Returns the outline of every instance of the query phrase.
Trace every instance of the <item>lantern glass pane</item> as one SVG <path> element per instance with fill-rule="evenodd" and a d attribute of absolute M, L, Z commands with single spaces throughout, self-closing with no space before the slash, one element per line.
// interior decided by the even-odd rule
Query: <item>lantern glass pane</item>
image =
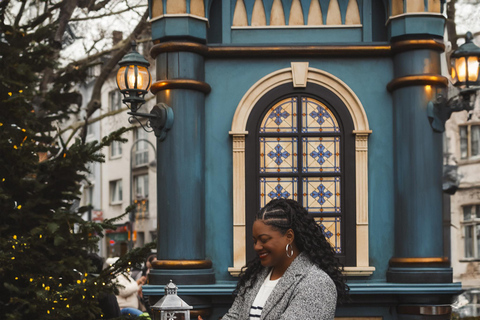
<path fill-rule="evenodd" d="M 466 80 L 466 75 L 467 71 L 466 66 L 465 57 L 457 57 L 455 61 L 455 67 L 458 79 L 461 82 L 465 82 Z"/>
<path fill-rule="evenodd" d="M 470 57 L 468 57 L 468 81 L 477 81 L 479 73 L 479 64 L 478 57 L 474 56 Z"/>
<path fill-rule="evenodd" d="M 144 90 L 146 90 L 145 91 L 149 89 L 151 81 L 151 76 L 147 68 L 142 66 L 138 66 L 138 74 L 137 85 L 137 89 Z"/>
<path fill-rule="evenodd" d="M 456 78 L 456 72 L 454 67 L 452 65 L 451 70 L 451 77 L 453 82 L 455 83 L 457 79 Z"/>
<path fill-rule="evenodd" d="M 117 79 L 116 77 L 117 85 L 120 91 L 127 89 L 126 88 L 125 77 L 124 73 L 125 75 L 126 66 L 122 66 L 117 73 Z"/>

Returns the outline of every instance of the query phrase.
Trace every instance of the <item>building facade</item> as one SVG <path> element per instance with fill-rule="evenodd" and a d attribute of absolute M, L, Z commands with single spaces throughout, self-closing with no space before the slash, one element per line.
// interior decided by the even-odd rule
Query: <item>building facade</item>
<path fill-rule="evenodd" d="M 228 310 L 241 267 L 253 256 L 251 241 L 252 215 L 272 198 L 283 197 L 297 199 L 319 223 L 343 264 L 350 288 L 351 301 L 338 307 L 338 319 L 448 319 L 454 297 L 461 292 L 461 284 L 455 279 L 450 265 L 449 234 L 445 232 L 442 184 L 442 134 L 432 129 L 426 108 L 429 101 L 446 89 L 448 82 L 441 74 L 444 26 L 443 0 L 150 0 L 149 4 L 156 75 L 151 90 L 158 103 L 167 103 L 174 111 L 174 123 L 164 142 L 157 141 L 157 259 L 144 292 L 153 302 L 163 295 L 165 285 L 172 279 L 179 287 L 179 295 L 193 307 L 192 316 L 201 315 L 206 319 L 217 319 Z M 105 173 L 111 190 L 116 190 L 121 173 L 111 158 Z M 476 252 L 475 237 L 472 232 L 472 253 Z"/>
<path fill-rule="evenodd" d="M 105 163 L 93 163 L 90 167 L 90 172 L 84 184 L 81 205 L 91 205 L 93 209 L 83 215 L 85 220 L 99 221 L 116 218 L 124 213 L 126 208 L 131 204 L 135 204 L 135 211 L 116 222 L 117 230 L 108 230 L 100 245 L 100 254 L 104 257 L 115 257 L 122 256 L 130 249 L 156 240 L 157 225 L 156 181 L 156 152 L 155 137 L 145 131 L 139 123 L 134 121 L 130 124 L 126 106 L 122 103 L 123 98 L 117 87 L 114 73 L 106 82 L 102 89 L 102 107 L 93 114 L 88 125 L 86 137 L 87 142 L 98 140 L 112 132 L 123 127 L 133 127 L 124 136 L 128 141 L 124 143 L 114 141 L 107 150 L 103 150 L 105 157 Z M 91 95 L 93 82 L 87 81 L 81 89 L 82 94 L 87 98 Z M 138 48 L 143 54 L 147 53 L 152 44 L 144 43 Z M 145 110 L 153 105 L 153 95 L 141 109 Z M 91 71 L 92 77 L 96 76 L 94 67 Z M 79 122 L 83 118 L 80 114 Z"/>
<path fill-rule="evenodd" d="M 480 228 L 478 227 L 480 215 L 480 102 L 478 97 L 473 111 L 469 112 L 465 111 L 453 114 L 446 126 L 446 164 L 455 166 L 457 171 L 458 188 L 451 198 L 451 226 L 453 279 L 462 283 L 464 292 L 457 302 L 458 313 L 463 316 L 480 316 L 480 276 L 479 263 L 480 245 L 479 240 Z"/>

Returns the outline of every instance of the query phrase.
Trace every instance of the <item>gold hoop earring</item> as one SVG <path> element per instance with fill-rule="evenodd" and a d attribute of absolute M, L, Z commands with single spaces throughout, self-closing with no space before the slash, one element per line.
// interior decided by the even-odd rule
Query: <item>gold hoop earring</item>
<path fill-rule="evenodd" d="M 293 246 L 290 243 L 286 245 L 286 254 L 288 258 L 291 258 L 293 256 L 294 252 Z"/>

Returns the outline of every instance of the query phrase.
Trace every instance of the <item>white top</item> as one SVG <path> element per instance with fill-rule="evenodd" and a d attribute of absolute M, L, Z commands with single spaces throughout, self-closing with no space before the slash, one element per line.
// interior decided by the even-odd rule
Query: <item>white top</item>
<path fill-rule="evenodd" d="M 250 309 L 249 320 L 258 320 L 260 317 L 265 303 L 280 279 L 281 278 L 274 280 L 270 280 L 273 268 L 269 273 L 256 296 L 256 297 Z"/>

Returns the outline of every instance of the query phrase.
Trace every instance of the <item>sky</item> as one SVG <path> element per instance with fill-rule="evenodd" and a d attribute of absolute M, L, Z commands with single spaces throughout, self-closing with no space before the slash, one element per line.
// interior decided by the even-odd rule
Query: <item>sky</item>
<path fill-rule="evenodd" d="M 66 63 L 86 57 L 89 54 L 95 54 L 102 51 L 110 49 L 112 45 L 112 31 L 122 31 L 124 38 L 129 35 L 136 25 L 147 8 L 148 3 L 147 0 L 112 0 L 106 8 L 97 13 L 91 13 L 87 14 L 86 10 L 77 9 L 72 17 L 82 19 L 86 17 L 92 17 L 101 16 L 113 12 L 118 14 L 109 15 L 104 18 L 74 21 L 70 24 L 73 28 L 73 32 L 78 39 L 72 44 L 68 46 L 61 52 L 62 58 L 62 63 Z"/>
<path fill-rule="evenodd" d="M 458 35 L 464 34 L 468 31 L 475 33 L 480 32 L 480 0 L 457 0 L 456 5 L 456 30 Z"/>

